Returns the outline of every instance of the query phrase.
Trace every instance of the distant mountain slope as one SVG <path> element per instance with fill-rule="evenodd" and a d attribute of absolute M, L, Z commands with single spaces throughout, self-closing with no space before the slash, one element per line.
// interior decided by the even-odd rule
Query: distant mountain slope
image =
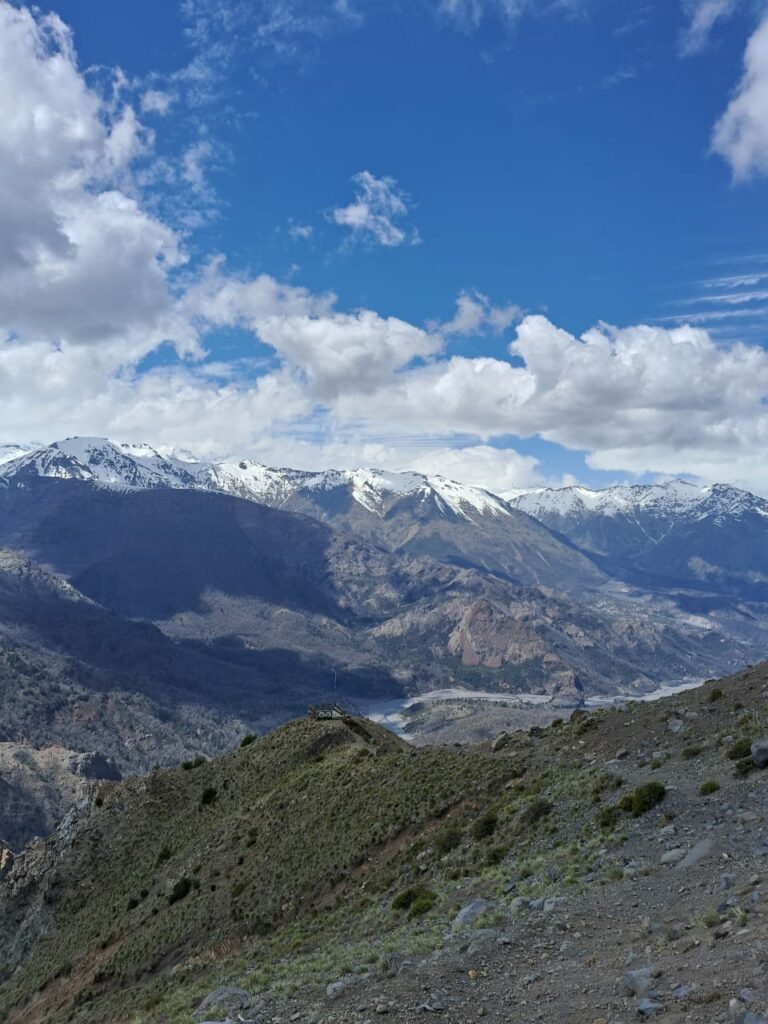
<path fill-rule="evenodd" d="M 120 616 L 154 622 L 175 640 L 205 644 L 201 651 L 265 673 L 292 657 L 299 683 L 328 685 L 335 668 L 342 690 L 375 699 L 402 684 L 411 692 L 453 684 L 577 695 L 582 689 L 614 692 L 622 688 L 646 688 L 656 681 L 728 668 L 745 656 L 739 645 L 725 645 L 714 631 L 669 622 L 641 608 L 592 607 L 540 588 L 518 587 L 498 577 L 407 554 L 393 554 L 312 518 L 223 495 L 180 489 L 110 490 L 81 481 L 32 478 L 0 489 L 0 540 L 68 578 L 79 591 Z M 288 668 L 280 676 L 295 690 Z"/>
<path fill-rule="evenodd" d="M 390 550 L 430 556 L 447 563 L 490 571 L 522 585 L 542 585 L 564 590 L 594 589 L 603 583 L 606 576 L 586 557 L 492 493 L 442 478 L 412 473 L 388 473 L 377 470 L 306 472 L 288 469 L 272 469 L 249 460 L 204 464 L 183 453 L 163 454 L 145 445 L 118 444 L 98 438 L 71 438 L 0 462 L 0 483 L 43 477 L 88 481 L 117 491 L 160 488 L 212 490 L 320 519 Z"/>
<path fill-rule="evenodd" d="M 579 487 L 523 493 L 511 502 L 594 557 L 600 566 L 611 575 L 651 585 L 654 577 L 660 585 L 682 585 L 755 601 L 768 601 L 768 500 L 726 485 L 700 487 L 678 479 L 662 485 L 613 487 L 598 492 Z"/>

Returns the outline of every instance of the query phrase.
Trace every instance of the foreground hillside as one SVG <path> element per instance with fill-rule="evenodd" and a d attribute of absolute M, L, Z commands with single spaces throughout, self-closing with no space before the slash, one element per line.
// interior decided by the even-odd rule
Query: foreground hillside
<path fill-rule="evenodd" d="M 663 701 L 585 715 L 478 747 L 412 748 L 365 720 L 294 721 L 218 760 L 94 787 L 52 838 L 33 844 L 0 881 L 1 1017 L 9 1022 L 70 1021 L 87 1024 L 245 1020 L 358 1021 L 381 1014 L 408 1021 L 431 1011 L 456 1024 L 483 1015 L 492 1021 L 621 1021 L 648 1015 L 675 1022 L 762 1021 L 768 1005 L 765 885 L 768 852 L 765 783 L 759 739 L 768 735 L 768 665 Z"/>

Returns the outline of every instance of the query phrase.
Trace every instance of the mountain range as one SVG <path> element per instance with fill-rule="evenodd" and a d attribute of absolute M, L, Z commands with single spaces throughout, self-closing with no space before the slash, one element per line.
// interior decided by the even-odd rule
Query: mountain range
<path fill-rule="evenodd" d="M 574 704 L 591 694 L 643 693 L 669 681 L 716 675 L 760 658 L 768 645 L 768 501 L 729 487 L 700 488 L 680 481 L 655 487 L 543 490 L 502 496 L 437 477 L 372 470 L 311 472 L 268 468 L 248 460 L 206 464 L 187 453 L 76 437 L 43 446 L 7 444 L 0 449 L 0 677 L 3 714 L 0 743 L 94 755 L 105 770 L 126 774 L 226 749 L 243 733 L 262 731 L 334 695 L 363 703 L 453 686 L 509 692 L 534 691 Z M 28 825 L 13 832 L 17 847 L 65 805 L 67 797 L 40 816 L 40 763 L 17 774 L 5 807 L 29 807 Z M 0 806 L 0 836 L 8 837 Z"/>

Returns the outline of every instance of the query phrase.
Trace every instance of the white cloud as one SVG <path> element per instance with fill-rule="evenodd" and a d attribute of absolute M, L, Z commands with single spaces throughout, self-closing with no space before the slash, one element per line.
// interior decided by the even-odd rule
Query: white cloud
<path fill-rule="evenodd" d="M 732 15 L 741 0 L 684 0 L 683 9 L 690 20 L 680 38 L 680 51 L 683 56 L 689 56 L 700 53 L 708 44 L 712 30 L 718 21 Z"/>
<path fill-rule="evenodd" d="M 288 229 L 288 233 L 292 239 L 306 241 L 310 239 L 313 234 L 313 230 L 312 226 L 294 222 L 290 222 Z"/>
<path fill-rule="evenodd" d="M 374 393 L 390 381 L 394 373 L 418 358 L 426 358 L 438 350 L 441 342 L 435 336 L 396 318 L 383 318 L 368 309 L 352 314 L 336 313 L 319 317 L 282 315 L 266 319 L 258 324 L 257 332 L 262 341 L 273 347 L 280 356 L 306 375 L 311 392 L 317 399 L 326 402 L 344 395 L 366 395 Z"/>
<path fill-rule="evenodd" d="M 353 239 L 381 245 L 387 247 L 396 247 L 408 242 L 415 243 L 419 241 L 417 232 L 409 232 L 397 222 L 406 217 L 410 208 L 408 198 L 392 177 L 376 178 L 370 171 L 361 171 L 351 178 L 355 186 L 355 197 L 352 203 L 344 207 L 337 208 L 332 211 L 332 220 L 338 225 L 349 229 Z"/>
<path fill-rule="evenodd" d="M 538 315 L 525 318 L 509 351 L 517 363 L 499 359 L 455 357 L 411 370 L 364 402 L 351 395 L 340 396 L 336 414 L 367 425 L 387 420 L 406 432 L 415 428 L 438 433 L 451 429 L 487 438 L 536 435 L 571 449 L 590 451 L 594 466 L 638 472 L 655 471 L 704 473 L 701 466 L 718 466 L 720 478 L 768 488 L 768 471 L 755 456 L 768 441 L 768 352 L 759 346 L 718 347 L 706 331 L 689 327 L 671 329 L 643 326 L 622 329 L 596 328 L 578 339 Z"/>
<path fill-rule="evenodd" d="M 744 60 L 745 70 L 735 94 L 724 113 L 715 126 L 712 141 L 713 150 L 721 155 L 730 165 L 736 180 L 744 180 L 755 174 L 768 174 L 768 17 L 765 17 L 748 42 Z"/>
<path fill-rule="evenodd" d="M 512 323 L 523 315 L 522 309 L 513 303 L 500 307 L 494 306 L 487 296 L 478 291 L 466 292 L 461 293 L 457 299 L 456 313 L 450 321 L 442 324 L 433 323 L 429 326 L 445 335 L 468 335 L 482 333 L 489 329 L 495 332 L 500 332 L 508 328 Z"/>
<path fill-rule="evenodd" d="M 153 89 L 149 89 L 141 96 L 141 109 L 143 113 L 155 113 L 161 116 L 166 115 L 170 110 L 176 98 L 172 93 L 164 90 Z"/>
<path fill-rule="evenodd" d="M 94 433 L 198 448 L 203 454 L 254 453 L 271 462 L 325 465 L 375 464 L 440 472 L 502 490 L 540 481 L 537 461 L 490 445 L 512 435 L 533 436 L 589 453 L 591 464 L 603 469 L 698 474 L 768 489 L 768 473 L 763 456 L 768 440 L 768 351 L 756 345 L 717 346 L 706 331 L 689 327 L 600 327 L 577 339 L 540 316 L 525 317 L 505 358 L 446 357 L 444 346 L 450 335 L 508 328 L 520 312 L 515 306 L 495 307 L 482 292 L 462 293 L 453 318 L 430 330 L 371 310 L 342 311 L 333 293 L 319 294 L 264 274 L 254 277 L 230 273 L 221 257 L 198 269 L 186 267 L 181 237 L 145 202 L 135 169 L 154 145 L 131 106 L 91 90 L 78 70 L 68 30 L 57 20 L 0 3 L 0 351 L 0 435 L 6 438 Z M 393 181 L 363 174 L 357 182 L 361 193 L 342 219 L 353 231 L 387 245 L 407 237 L 401 224 L 409 205 Z M 223 365 L 205 361 L 204 341 L 216 328 L 250 331 L 259 343 L 252 359 Z M 144 360 L 167 342 L 181 355 L 170 365 L 147 369 Z M 203 152 L 191 156 L 186 170 L 195 185 Z"/>
<path fill-rule="evenodd" d="M 586 5 L 586 0 L 516 0 L 436 0 L 436 6 L 439 14 L 453 21 L 463 29 L 467 30 L 477 28 L 485 17 L 496 16 L 510 26 L 526 13 L 537 14 L 550 13 L 559 10 L 572 13 L 581 11 Z"/>
<path fill-rule="evenodd" d="M 45 335 L 67 343 L 86 343 L 122 338 L 127 348 L 152 349 L 172 310 L 167 274 L 185 260 L 175 232 L 144 210 L 130 191 L 130 163 L 145 150 L 146 139 L 133 109 L 125 105 L 114 112 L 86 85 L 77 68 L 69 31 L 55 15 L 36 18 L 28 11 L 0 3 L 0 203 L 0 330 L 21 338 Z"/>

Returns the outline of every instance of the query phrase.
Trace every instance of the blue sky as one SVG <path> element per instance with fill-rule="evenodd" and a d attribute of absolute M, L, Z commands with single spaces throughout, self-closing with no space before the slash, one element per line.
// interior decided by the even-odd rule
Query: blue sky
<path fill-rule="evenodd" d="M 6 317 L 5 374 L 17 392 L 1 423 L 8 440 L 92 432 L 302 465 L 357 464 L 363 461 L 442 472 L 501 490 L 574 478 L 593 484 L 674 474 L 736 482 L 765 491 L 768 274 L 768 63 L 764 7 L 742 0 L 582 0 L 429 0 L 401 5 L 370 0 L 220 0 L 114 5 L 58 0 L 56 30 L 18 4 L 16 28 L 37 50 L 15 47 L 17 103 L 32 80 L 59 121 L 85 110 L 87 143 L 48 168 L 40 163 L 40 136 L 24 134 L 0 170 L 0 184 L 24 182 L 24 159 L 57 184 L 50 197 L 52 224 L 74 205 L 63 172 L 78 167 L 82 223 L 94 221 L 93 199 L 116 194 L 133 204 L 131 225 L 104 220 L 99 236 L 136 255 L 109 268 L 114 255 L 79 260 L 99 267 L 98 281 L 77 265 L 81 233 L 73 219 L 71 292 L 53 303 L 45 323 L 25 309 L 50 272 L 43 259 L 31 284 L 5 267 L 12 310 Z M 77 304 L 94 309 L 114 285 L 116 298 L 97 326 L 77 322 Z M 50 62 L 65 55 L 67 87 L 45 91 Z M 44 368 L 29 396 L 18 392 L 34 356 Z M 122 324 L 117 319 L 124 296 L 137 296 Z"/>

